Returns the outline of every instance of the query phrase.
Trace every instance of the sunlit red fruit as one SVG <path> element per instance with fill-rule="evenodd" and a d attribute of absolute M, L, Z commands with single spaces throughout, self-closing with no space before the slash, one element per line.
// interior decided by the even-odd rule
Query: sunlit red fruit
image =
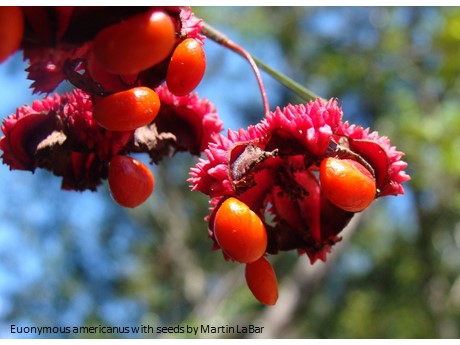
<path fill-rule="evenodd" d="M 103 127 L 112 131 L 129 131 L 151 123 L 156 117 L 160 108 L 160 101 L 156 92 L 148 87 L 138 87 L 127 90 L 118 92 L 103 98 L 97 101 L 94 106 L 93 115 L 94 119 Z"/>
<path fill-rule="evenodd" d="M 130 208 L 136 207 L 145 202 L 152 193 L 155 185 L 154 176 L 147 166 L 134 158 L 122 155 L 116 155 L 110 160 L 108 180 L 110 190 L 112 197 L 119 205 Z"/>
<path fill-rule="evenodd" d="M 20 7 L 16 6 L 0 6 L 0 62 L 4 61 L 11 55 L 16 52 L 19 48 L 23 37 L 24 31 L 24 20 L 23 13 Z"/>
<path fill-rule="evenodd" d="M 198 40 L 190 38 L 181 42 L 175 49 L 170 61 L 167 73 L 166 82 L 169 90 L 176 96 L 183 96 L 188 94 L 196 88 L 202 79 L 204 75 L 206 67 L 206 58 L 204 50 L 201 43 Z"/>
<path fill-rule="evenodd" d="M 173 21 L 169 15 L 162 11 L 154 10 L 146 13 L 136 15 L 121 22 L 105 28 L 98 33 L 93 42 L 93 51 L 100 64 L 111 73 L 120 74 L 134 74 L 153 66 L 165 59 L 173 50 L 175 43 L 175 27 Z"/>
<path fill-rule="evenodd" d="M 245 273 L 245 277 L 248 287 L 256 298 L 262 303 L 266 305 L 275 305 L 278 299 L 278 284 L 275 272 L 271 264 L 265 257 L 262 257 L 254 262 L 246 264 Z"/>
<path fill-rule="evenodd" d="M 330 157 L 322 161 L 320 167 L 320 181 L 322 191 L 326 198 L 334 204 L 344 210 L 351 212 L 360 212 L 369 206 L 376 197 L 376 182 L 372 175 L 363 165 L 356 161 L 349 159 L 341 159 Z"/>
<path fill-rule="evenodd" d="M 233 260 L 242 263 L 249 263 L 258 260 L 265 252 L 268 243 L 266 230 L 264 225 L 259 216 L 252 211 L 244 202 L 232 197 L 225 200 L 220 206 L 215 215 L 213 230 L 216 241 L 224 252 L 227 255 Z"/>

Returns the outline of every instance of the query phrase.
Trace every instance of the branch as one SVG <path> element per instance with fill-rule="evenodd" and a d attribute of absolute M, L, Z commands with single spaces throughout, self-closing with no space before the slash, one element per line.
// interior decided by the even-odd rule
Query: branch
<path fill-rule="evenodd" d="M 269 106 L 266 93 L 258 67 L 259 67 L 276 80 L 305 100 L 314 100 L 320 97 L 324 102 L 326 100 L 317 95 L 312 91 L 283 74 L 275 70 L 256 57 L 252 55 L 240 46 L 233 42 L 226 36 L 222 33 L 205 22 L 202 31 L 204 35 L 222 46 L 226 47 L 244 57 L 250 64 L 256 76 L 262 96 L 265 112 L 269 111 Z"/>
<path fill-rule="evenodd" d="M 270 110 L 270 108 L 265 88 L 258 68 L 252 56 L 243 48 L 231 40 L 222 33 L 208 24 L 204 22 L 204 26 L 201 32 L 206 36 L 217 43 L 232 50 L 240 55 L 248 61 L 256 77 L 262 97 L 262 101 L 265 113 L 268 114 Z"/>

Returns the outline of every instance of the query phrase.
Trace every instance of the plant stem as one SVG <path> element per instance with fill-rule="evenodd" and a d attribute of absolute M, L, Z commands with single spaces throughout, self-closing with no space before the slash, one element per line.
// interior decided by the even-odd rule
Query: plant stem
<path fill-rule="evenodd" d="M 213 27 L 206 23 L 204 23 L 202 33 L 207 37 L 219 44 L 228 48 L 242 56 L 249 62 L 256 76 L 262 96 L 264 107 L 266 114 L 269 110 L 269 106 L 266 93 L 258 67 L 259 67 L 280 83 L 295 93 L 303 99 L 308 100 L 320 98 L 324 101 L 326 100 L 323 99 L 307 88 L 306 88 L 285 75 L 275 70 L 259 59 L 253 56 L 240 46 L 233 42 L 225 35 Z"/>
<path fill-rule="evenodd" d="M 305 100 L 314 100 L 318 98 L 323 99 L 321 100 L 326 101 L 326 100 L 317 95 L 313 92 L 285 75 L 275 70 L 253 55 L 253 58 L 257 65 L 268 74 L 278 81 L 280 83 L 292 91 Z"/>
<path fill-rule="evenodd" d="M 240 55 L 248 61 L 256 77 L 262 97 L 262 101 L 265 113 L 268 114 L 270 110 L 270 106 L 268 100 L 265 88 L 261 77 L 260 72 L 252 56 L 243 48 L 231 40 L 226 36 L 222 33 L 208 24 L 204 22 L 204 26 L 201 32 L 207 37 L 219 44 L 226 47 Z"/>

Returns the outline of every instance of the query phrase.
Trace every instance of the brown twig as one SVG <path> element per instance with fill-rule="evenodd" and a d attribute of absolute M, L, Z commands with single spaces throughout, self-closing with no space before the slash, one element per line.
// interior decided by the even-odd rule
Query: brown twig
<path fill-rule="evenodd" d="M 251 55 L 243 48 L 231 40 L 221 32 L 212 27 L 208 24 L 204 22 L 204 26 L 201 32 L 207 37 L 219 44 L 226 47 L 240 55 L 248 61 L 254 73 L 258 83 L 262 98 L 262 101 L 265 113 L 268 114 L 270 110 L 270 106 L 268 100 L 266 92 L 260 72 L 256 63 Z"/>

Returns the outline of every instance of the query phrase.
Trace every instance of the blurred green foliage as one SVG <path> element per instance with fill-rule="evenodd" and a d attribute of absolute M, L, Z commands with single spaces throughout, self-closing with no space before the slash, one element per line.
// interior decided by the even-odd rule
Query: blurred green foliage
<path fill-rule="evenodd" d="M 60 271 L 60 279 L 40 305 L 70 313 L 74 306 L 70 301 L 83 294 L 90 301 L 75 322 L 90 325 L 148 324 L 155 325 L 265 325 L 263 337 L 300 338 L 458 338 L 460 334 L 460 9 L 429 7 L 305 7 L 246 7 L 240 8 L 207 7 L 194 9 L 195 13 L 268 63 L 325 98 L 336 97 L 342 102 L 345 120 L 368 126 L 389 137 L 399 150 L 405 152 L 412 181 L 405 184 L 407 195 L 384 198 L 362 214 L 349 241 L 344 241 L 341 253 L 328 266 L 320 263 L 311 268 L 305 257 L 298 258 L 295 253 L 282 253 L 272 260 L 279 276 L 281 297 L 276 307 L 267 308 L 258 304 L 245 286 L 242 266 L 224 261 L 220 252 L 213 252 L 203 217 L 207 214 L 207 197 L 189 190 L 186 180 L 189 169 L 197 160 L 181 154 L 155 168 L 157 184 L 155 194 L 148 203 L 132 211 L 121 210 L 107 198 L 104 205 L 106 212 L 101 221 L 107 229 L 101 233 L 97 259 L 109 261 L 117 257 L 116 236 L 123 236 L 118 228 L 125 221 L 128 234 L 122 237 L 124 266 L 106 277 L 101 273 L 88 275 L 94 264 L 86 264 L 79 253 L 82 245 L 63 219 L 55 223 L 54 236 L 64 245 L 74 249 L 60 251 L 52 269 L 46 269 L 42 279 L 52 279 Z M 241 81 L 252 76 L 227 73 L 226 65 L 234 55 L 216 46 L 208 55 L 209 67 L 204 83 L 222 86 L 222 95 L 235 87 L 245 88 Z M 26 319 L 38 323 L 59 323 L 52 318 L 60 313 L 50 313 L 44 320 L 42 311 L 35 309 L 31 297 L 19 292 L 12 295 L 16 305 L 5 317 L 8 322 Z M 240 123 L 258 122 L 261 105 L 257 96 L 236 99 L 226 98 Z M 269 96 L 273 106 L 302 101 L 283 87 L 271 86 Z M 38 283 L 28 287 L 33 295 L 43 287 Z M 201 96 L 206 97 L 207 88 L 203 86 Z M 159 337 L 156 333 L 144 337 Z"/>

